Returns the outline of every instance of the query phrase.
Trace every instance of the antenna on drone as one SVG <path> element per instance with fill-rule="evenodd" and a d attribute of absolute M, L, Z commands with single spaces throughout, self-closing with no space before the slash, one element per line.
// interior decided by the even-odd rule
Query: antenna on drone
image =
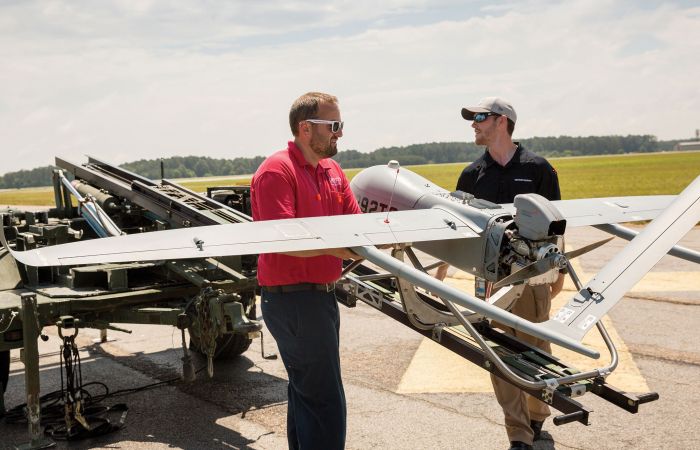
<path fill-rule="evenodd" d="M 388 164 L 389 169 L 396 171 L 394 183 L 391 192 L 391 194 L 388 206 L 387 213 L 384 223 L 389 223 L 389 214 L 391 210 L 391 206 L 396 185 L 400 168 L 399 162 L 395 160 L 390 160 Z"/>

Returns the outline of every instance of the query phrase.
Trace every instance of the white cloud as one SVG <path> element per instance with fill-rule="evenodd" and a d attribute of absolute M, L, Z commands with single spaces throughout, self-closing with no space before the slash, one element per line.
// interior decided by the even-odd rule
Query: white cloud
<path fill-rule="evenodd" d="M 93 154 L 119 163 L 141 158 L 191 154 L 225 157 L 264 155 L 284 146 L 290 134 L 287 125 L 288 107 L 297 96 L 312 89 L 338 94 L 347 128 L 341 147 L 369 151 L 379 147 L 437 141 L 471 141 L 471 130 L 459 115 L 459 108 L 490 94 L 511 99 L 520 117 L 515 136 L 622 134 L 653 134 L 663 139 L 688 137 L 700 126 L 697 82 L 700 48 L 700 8 L 667 3 L 643 7 L 632 1 L 504 2 L 486 10 L 478 3 L 397 0 L 380 4 L 368 1 L 290 2 L 163 2 L 149 1 L 91 2 L 20 2 L 0 7 L 0 55 L 4 62 L 0 77 L 0 142 L 17 158 L 3 163 L 0 173 L 52 163 L 55 154 L 82 162 L 83 154 Z"/>

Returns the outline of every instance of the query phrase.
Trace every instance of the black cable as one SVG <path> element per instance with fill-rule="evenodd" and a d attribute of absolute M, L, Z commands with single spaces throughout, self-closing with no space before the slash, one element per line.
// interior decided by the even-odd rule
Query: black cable
<path fill-rule="evenodd" d="M 98 404 L 109 398 L 143 391 L 170 384 L 180 380 L 178 377 L 134 388 L 129 388 L 111 392 L 105 383 L 97 382 L 83 383 L 81 359 L 74 335 L 62 336 L 63 342 L 59 352 L 61 389 L 40 397 L 41 423 L 44 427 L 44 433 L 54 439 L 71 440 L 97 436 L 118 430 L 124 426 L 128 409 L 127 404 L 117 404 L 107 407 Z M 5 423 L 26 423 L 27 419 L 25 415 L 27 403 L 16 406 L 5 414 Z M 114 423 L 104 416 L 110 412 L 121 413 L 118 422 Z M 91 386 L 100 386 L 105 393 L 93 395 L 87 388 Z M 207 367 L 203 366 L 194 373 L 199 373 Z"/>
<path fill-rule="evenodd" d="M 127 395 L 152 389 L 168 384 L 180 381 L 180 377 L 170 379 L 132 388 L 127 388 L 111 392 L 105 383 L 95 381 L 83 384 L 81 391 L 81 395 L 85 400 L 86 408 L 94 406 L 99 403 L 110 398 Z M 58 417 L 62 420 L 64 416 L 63 392 L 60 390 L 56 390 L 40 397 L 39 401 L 41 406 L 41 421 L 42 425 L 46 425 L 50 418 Z M 7 411 L 4 419 L 6 423 L 11 424 L 21 423 L 26 424 L 25 408 L 28 404 L 24 403 L 14 407 Z M 93 395 L 86 388 L 93 385 L 98 385 L 104 389 L 104 393 L 100 395 Z M 206 364 L 195 371 L 195 373 L 199 373 L 206 369 Z"/>

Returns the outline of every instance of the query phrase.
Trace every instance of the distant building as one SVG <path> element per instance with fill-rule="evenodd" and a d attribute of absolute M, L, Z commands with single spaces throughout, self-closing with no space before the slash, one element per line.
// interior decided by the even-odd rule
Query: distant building
<path fill-rule="evenodd" d="M 677 144 L 674 146 L 674 150 L 683 151 L 696 150 L 700 150 L 700 141 L 690 141 L 688 142 L 681 142 Z"/>

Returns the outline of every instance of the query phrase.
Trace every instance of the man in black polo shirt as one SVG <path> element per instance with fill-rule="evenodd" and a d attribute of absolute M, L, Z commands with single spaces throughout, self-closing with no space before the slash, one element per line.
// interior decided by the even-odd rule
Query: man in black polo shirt
<path fill-rule="evenodd" d="M 511 140 L 517 116 L 512 106 L 500 98 L 492 97 L 481 101 L 479 106 L 462 108 L 462 116 L 467 120 L 473 121 L 472 126 L 475 131 L 475 144 L 486 145 L 487 149 L 481 157 L 465 168 L 458 180 L 457 189 L 472 194 L 476 197 L 496 203 L 512 203 L 516 194 L 537 193 L 550 200 L 561 200 L 557 174 L 547 160 L 527 150 L 518 143 Z"/>
<path fill-rule="evenodd" d="M 463 119 L 471 121 L 475 134 L 475 144 L 487 146 L 483 155 L 463 170 L 457 184 L 457 189 L 495 203 L 512 203 L 516 194 L 537 193 L 551 200 L 560 200 L 560 190 L 556 171 L 545 159 L 530 152 L 511 139 L 517 117 L 515 110 L 508 102 L 496 97 L 482 99 L 478 106 L 462 108 Z M 497 399 L 504 411 L 506 429 L 512 449 L 531 449 L 533 440 L 539 439 L 543 422 L 551 413 L 545 404 L 497 377 L 490 375 Z M 563 275 L 553 285 L 526 286 L 521 298 L 514 305 L 511 312 L 532 322 L 542 322 L 548 320 L 552 297 L 562 289 Z M 551 352 L 549 342 L 542 340 L 500 324 L 492 324 L 531 344 Z M 447 267 L 443 266 L 437 277 L 444 276 Z"/>

